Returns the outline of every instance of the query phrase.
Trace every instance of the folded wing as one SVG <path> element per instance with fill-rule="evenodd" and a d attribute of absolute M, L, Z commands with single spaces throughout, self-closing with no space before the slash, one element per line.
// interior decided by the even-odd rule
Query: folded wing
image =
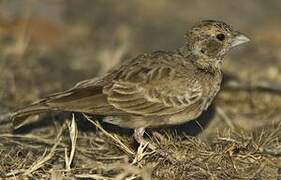
<path fill-rule="evenodd" d="M 116 108 L 126 112 L 138 115 L 143 115 L 147 116 L 154 115 L 158 115 L 158 116 L 171 114 L 176 113 L 185 109 L 189 106 L 193 104 L 202 98 L 202 90 L 201 86 L 197 81 L 192 78 L 187 78 L 176 73 L 175 69 L 172 69 L 168 67 L 157 67 L 155 68 L 144 68 L 136 73 L 127 72 L 125 76 L 114 82 L 112 87 L 107 91 L 108 97 L 108 102 Z M 135 82 L 134 79 L 140 79 L 139 75 L 142 77 L 142 81 Z"/>

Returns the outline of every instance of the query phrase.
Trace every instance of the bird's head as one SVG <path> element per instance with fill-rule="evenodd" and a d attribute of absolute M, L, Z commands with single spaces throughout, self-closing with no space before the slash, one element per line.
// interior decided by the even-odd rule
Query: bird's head
<path fill-rule="evenodd" d="M 194 26 L 193 26 L 191 30 L 187 32 L 186 36 L 186 40 L 187 44 L 186 45 L 189 52 L 193 55 L 197 57 L 197 59 L 203 63 L 211 63 L 215 65 L 221 64 L 222 59 L 227 53 L 232 48 L 247 42 L 251 40 L 243 34 L 238 31 L 234 30 L 231 26 L 221 21 L 209 20 L 205 20 Z M 208 62 L 202 62 L 204 61 L 210 61 Z"/>

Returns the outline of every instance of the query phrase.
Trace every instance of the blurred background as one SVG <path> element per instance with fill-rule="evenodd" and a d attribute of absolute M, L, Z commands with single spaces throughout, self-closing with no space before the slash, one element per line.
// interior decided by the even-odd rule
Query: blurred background
<path fill-rule="evenodd" d="M 168 0 L 159 0 L 153 1 L 145 0 L 125 1 L 118 0 L 112 1 L 106 0 L 50 0 L 46 1 L 26 0 L 0 0 L 0 51 L 1 55 L 0 62 L 1 73 L 0 80 L 0 113 L 8 109 L 22 106 L 50 93 L 65 89 L 70 87 L 80 80 L 91 78 L 103 73 L 122 60 L 134 57 L 139 54 L 159 50 L 173 50 L 183 45 L 183 35 L 193 24 L 203 19 L 216 19 L 225 21 L 250 37 L 252 41 L 248 44 L 233 50 L 225 61 L 224 66 L 225 75 L 233 76 L 240 81 L 252 85 L 278 86 L 281 82 L 280 70 L 281 64 L 281 1 L 277 0 L 264 1 L 260 0 L 240 0 L 232 1 L 216 0 L 208 1 L 176 0 L 172 2 Z M 253 97 L 253 93 L 249 94 L 231 94 L 222 95 L 223 104 L 230 105 L 230 112 L 233 108 L 231 102 L 238 99 L 247 99 L 246 105 L 262 108 L 268 108 L 268 104 L 264 105 L 263 99 L 271 105 L 276 98 Z M 254 100 L 262 100 L 262 103 L 253 103 Z M 235 105 L 242 104 L 235 101 Z"/>
<path fill-rule="evenodd" d="M 151 162 L 160 164 L 160 168 L 154 170 L 154 175 L 163 179 L 177 179 L 175 174 L 196 179 L 215 179 L 219 177 L 223 179 L 241 178 L 248 179 L 269 179 L 270 175 L 280 177 L 280 159 L 276 155 L 280 154 L 281 66 L 281 0 L 237 0 L 233 1 L 219 0 L 153 0 L 47 0 L 43 1 L 31 0 L 0 0 L 0 114 L 28 104 L 46 95 L 69 88 L 79 81 L 100 75 L 125 59 L 132 58 L 142 53 L 146 53 L 156 50 L 172 50 L 182 46 L 184 33 L 195 23 L 201 20 L 208 19 L 222 20 L 250 37 L 251 42 L 232 50 L 225 60 L 223 70 L 226 78 L 223 87 L 209 112 L 202 116 L 208 119 L 195 121 L 191 127 L 184 128 L 187 133 L 195 129 L 200 130 L 207 128 L 195 139 L 185 139 L 177 140 L 169 139 L 157 141 L 164 150 L 174 155 L 179 155 L 180 162 L 178 166 L 169 165 L 156 155 L 150 156 L 142 162 L 144 167 Z M 45 127 L 35 136 L 20 136 L 27 141 L 16 140 L 15 135 L 7 134 L 12 129 L 0 127 L 0 158 L 0 176 L 14 169 L 29 168 L 39 156 L 44 153 L 44 147 L 50 148 L 53 144 L 59 128 L 53 121 L 45 121 L 55 126 L 49 129 Z M 105 168 L 98 163 L 112 163 L 106 159 L 116 154 L 114 161 L 119 158 L 121 163 L 126 162 L 129 156 L 122 151 L 106 136 L 101 133 L 90 131 L 91 135 L 80 134 L 79 139 L 80 146 L 76 153 L 77 166 L 88 172 L 86 167 Z M 58 170 L 64 162 L 64 149 L 70 144 L 68 140 L 59 149 L 54 161 Z M 276 153 L 270 156 L 261 148 L 276 147 L 279 151 L 267 151 Z M 51 171 L 38 171 L 38 177 Z M 122 136 L 124 142 L 130 142 L 130 137 Z M 44 168 L 49 169 L 53 166 L 47 164 Z M 92 147 L 104 147 L 94 151 Z M 113 169 L 107 169 L 110 176 Z M 37 141 L 42 144 L 34 146 Z M 228 133 L 231 129 L 235 133 Z M 97 172 L 108 172 L 103 170 Z"/>

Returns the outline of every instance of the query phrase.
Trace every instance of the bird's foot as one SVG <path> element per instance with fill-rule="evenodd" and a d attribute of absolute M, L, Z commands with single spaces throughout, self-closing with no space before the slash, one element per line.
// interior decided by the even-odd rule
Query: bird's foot
<path fill-rule="evenodd" d="M 141 161 L 144 157 L 145 156 L 154 152 L 156 148 L 152 143 L 145 140 L 143 136 L 145 131 L 145 128 L 138 128 L 134 130 L 134 138 L 139 144 L 137 151 L 137 152 L 133 161 L 132 164 L 134 164 Z M 153 151 L 151 152 L 146 152 L 145 150 L 147 147 Z"/>
<path fill-rule="evenodd" d="M 139 148 L 138 146 L 137 152 L 133 161 L 132 164 L 134 164 L 141 161 L 144 157 L 145 156 L 149 154 L 155 153 L 155 152 L 169 161 L 174 164 L 178 161 L 177 160 L 169 154 L 166 152 L 160 149 L 157 149 L 155 145 L 153 143 L 146 140 L 145 140 L 143 136 L 145 132 L 145 128 L 138 128 L 134 130 L 134 136 L 135 140 L 139 143 Z M 146 148 L 148 148 L 153 151 L 147 152 L 145 151 Z"/>
<path fill-rule="evenodd" d="M 134 136 L 135 140 L 139 143 L 140 146 L 143 145 L 141 146 L 145 145 L 150 149 L 154 151 L 157 148 L 151 143 L 153 142 L 150 142 L 144 139 L 145 128 L 138 128 L 134 130 Z"/>

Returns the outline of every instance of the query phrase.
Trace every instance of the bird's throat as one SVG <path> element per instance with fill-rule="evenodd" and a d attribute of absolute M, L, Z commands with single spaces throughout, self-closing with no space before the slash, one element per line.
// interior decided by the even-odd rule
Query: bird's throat
<path fill-rule="evenodd" d="M 195 52 L 185 47 L 179 49 L 180 54 L 188 61 L 190 61 L 199 69 L 206 71 L 212 72 L 216 71 L 221 70 L 222 61 L 222 57 L 215 58 L 213 57 L 209 57 L 205 55 L 198 52 L 195 53 Z"/>

